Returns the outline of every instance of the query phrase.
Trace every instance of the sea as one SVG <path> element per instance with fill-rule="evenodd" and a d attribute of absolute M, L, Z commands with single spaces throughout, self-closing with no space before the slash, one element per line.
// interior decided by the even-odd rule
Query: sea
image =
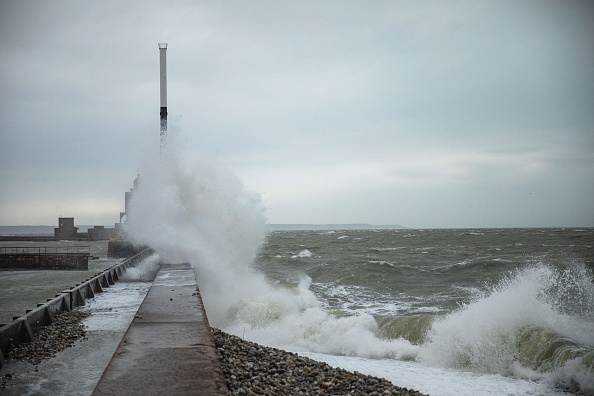
<path fill-rule="evenodd" d="M 540 395 L 594 394 L 594 229 L 545 228 L 538 229 L 356 229 L 268 231 L 251 264 L 242 278 L 246 284 L 264 279 L 266 286 L 249 297 L 234 299 L 221 313 L 219 304 L 207 304 L 207 312 L 212 325 L 248 340 L 294 352 L 339 367 L 388 379 L 395 384 L 434 395 Z M 65 357 L 35 370 L 19 369 L 21 384 L 10 383 L 12 394 L 43 394 L 47 391 L 72 391 L 90 394 L 102 371 L 96 361 L 107 363 L 117 344 L 110 339 L 121 337 L 148 288 L 146 273 L 153 273 L 157 257 L 152 257 L 86 306 L 93 314 L 86 322 L 88 333 L 96 335 L 87 349 L 82 341 Z M 0 297 L 5 315 L 20 310 L 24 302 L 13 294 L 18 288 L 34 301 L 61 289 L 63 283 L 87 275 L 73 271 L 0 271 Z M 93 242 L 92 251 L 100 257 L 92 267 L 112 266 L 117 260 L 106 258 L 106 243 Z M 65 374 L 82 370 L 83 384 L 64 379 Z M 96 353 L 94 366 L 84 368 L 90 353 Z M 215 293 L 205 297 L 223 298 Z M 200 286 L 201 290 L 211 292 L 208 287 Z M 199 277 L 202 270 L 196 266 Z"/>
<path fill-rule="evenodd" d="M 237 177 L 221 167 L 202 161 L 181 161 L 177 155 L 165 151 L 157 162 L 149 159 L 140 172 L 140 182 L 129 203 L 125 221 L 126 237 L 133 242 L 150 246 L 157 254 L 139 266 L 139 272 L 157 262 L 188 262 L 193 266 L 210 324 L 245 339 L 307 356 L 346 369 L 385 378 L 402 387 L 412 388 L 431 395 L 594 395 L 594 228 L 461 229 L 364 229 L 270 230 L 267 226 L 267 205 Z M 119 306 L 116 288 L 96 299 L 100 307 Z M 108 327 L 116 316 L 107 316 L 101 324 Z M 140 293 L 141 287 L 134 284 L 128 294 Z M 7 284 L 0 277 L 0 290 Z"/>
<path fill-rule="evenodd" d="M 225 330 L 254 341 L 299 353 L 340 367 L 386 378 L 396 384 L 435 395 L 555 395 L 571 393 L 594 394 L 594 229 L 473 229 L 277 231 L 269 233 L 254 265 L 275 287 L 295 296 L 292 301 L 272 296 L 242 301 L 231 308 Z"/>

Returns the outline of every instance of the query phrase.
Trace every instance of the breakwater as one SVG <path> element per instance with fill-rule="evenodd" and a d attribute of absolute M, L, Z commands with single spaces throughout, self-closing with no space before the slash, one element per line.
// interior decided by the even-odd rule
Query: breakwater
<path fill-rule="evenodd" d="M 138 254 L 95 275 L 69 289 L 57 294 L 54 298 L 48 298 L 46 303 L 41 303 L 34 309 L 28 310 L 24 316 L 14 317 L 11 323 L 0 325 L 0 366 L 5 364 L 10 355 L 10 351 L 19 344 L 31 341 L 35 333 L 55 320 L 55 316 L 62 312 L 71 310 L 85 304 L 86 299 L 94 297 L 96 293 L 100 293 L 106 288 L 115 283 L 127 268 L 135 266 L 141 261 L 152 254 L 152 250 L 146 249 Z"/>

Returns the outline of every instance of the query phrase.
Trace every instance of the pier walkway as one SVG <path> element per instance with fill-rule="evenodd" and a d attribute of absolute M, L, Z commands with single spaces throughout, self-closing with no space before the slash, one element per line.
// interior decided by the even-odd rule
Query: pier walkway
<path fill-rule="evenodd" d="M 95 389 L 93 395 L 160 395 L 164 394 L 187 395 L 229 395 L 221 368 L 214 341 L 198 289 L 193 270 L 189 264 L 163 264 L 154 282 Z"/>

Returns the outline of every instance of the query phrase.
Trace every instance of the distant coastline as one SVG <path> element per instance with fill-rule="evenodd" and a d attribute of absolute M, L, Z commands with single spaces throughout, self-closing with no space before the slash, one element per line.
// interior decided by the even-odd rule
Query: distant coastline
<path fill-rule="evenodd" d="M 267 226 L 269 230 L 278 231 L 303 230 L 358 230 L 381 229 L 406 229 L 407 227 L 400 225 L 383 225 L 361 224 L 357 223 L 355 224 L 268 224 Z"/>

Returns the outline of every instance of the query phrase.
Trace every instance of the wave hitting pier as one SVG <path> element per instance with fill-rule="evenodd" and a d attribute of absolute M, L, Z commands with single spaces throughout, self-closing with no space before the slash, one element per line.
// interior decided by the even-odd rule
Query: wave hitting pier
<path fill-rule="evenodd" d="M 189 395 L 229 395 L 208 321 L 192 267 L 187 264 L 163 264 L 143 302 L 94 390 L 93 395 L 160 395 L 164 394 Z"/>

